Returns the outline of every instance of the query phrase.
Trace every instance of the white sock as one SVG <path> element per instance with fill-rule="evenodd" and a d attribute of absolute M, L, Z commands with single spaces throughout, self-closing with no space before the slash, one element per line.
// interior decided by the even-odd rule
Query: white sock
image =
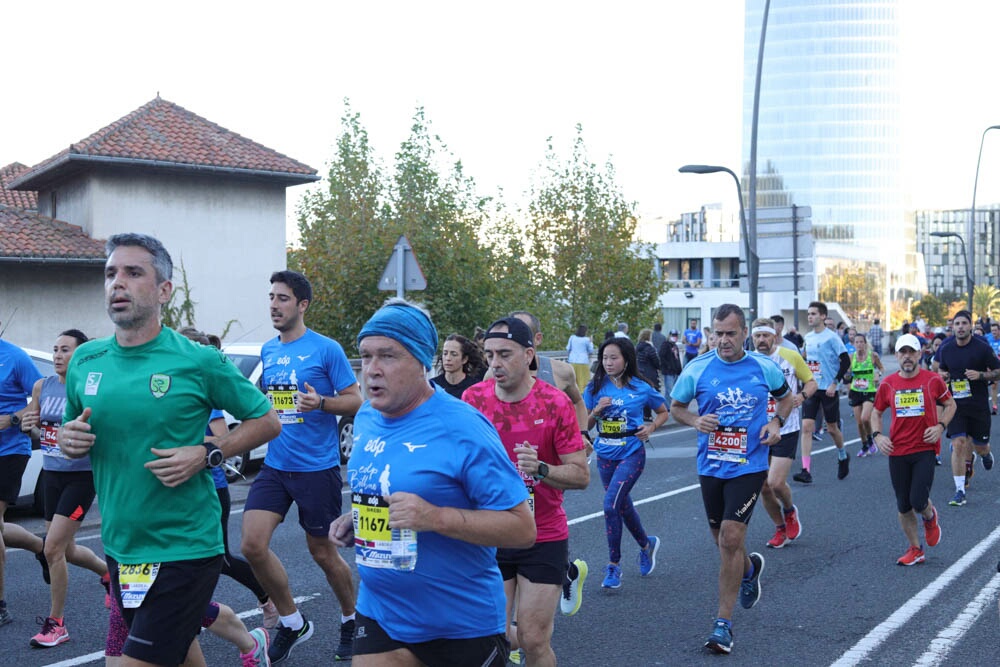
<path fill-rule="evenodd" d="M 351 620 L 355 620 L 356 618 L 356 613 L 352 613 L 350 616 L 346 616 L 342 615 L 341 620 L 342 624 L 347 622 Z"/>
<path fill-rule="evenodd" d="M 956 491 L 963 491 L 964 493 L 965 487 L 965 479 L 964 474 L 960 476 L 955 476 L 953 477 L 955 485 Z"/>
<path fill-rule="evenodd" d="M 292 615 L 284 616 L 280 616 L 280 620 L 282 625 L 294 631 L 300 630 L 304 624 L 304 620 L 299 610 L 296 610 Z"/>

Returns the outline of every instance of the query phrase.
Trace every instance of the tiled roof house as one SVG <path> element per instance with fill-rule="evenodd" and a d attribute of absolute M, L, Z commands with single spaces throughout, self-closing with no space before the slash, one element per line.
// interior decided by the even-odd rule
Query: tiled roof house
<path fill-rule="evenodd" d="M 158 97 L 31 168 L 15 162 L 0 170 L 0 289 L 0 318 L 8 306 L 20 307 L 19 323 L 34 346 L 51 344 L 51 328 L 90 327 L 88 334 L 111 330 L 101 301 L 103 239 L 120 232 L 144 232 L 158 237 L 172 254 L 175 266 L 174 285 L 180 283 L 182 265 L 201 329 L 219 332 L 228 321 L 237 320 L 232 333 L 239 337 L 258 330 L 260 334 L 247 340 L 262 340 L 270 336 L 266 299 L 269 273 L 285 267 L 286 188 L 319 180 L 316 170 Z M 71 310 L 68 301 L 93 305 L 92 311 Z M 78 318 L 64 322 L 69 312 Z"/>

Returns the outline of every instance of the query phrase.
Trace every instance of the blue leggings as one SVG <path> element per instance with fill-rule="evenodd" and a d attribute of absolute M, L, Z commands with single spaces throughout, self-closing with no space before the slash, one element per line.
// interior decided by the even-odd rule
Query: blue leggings
<path fill-rule="evenodd" d="M 606 493 L 604 499 L 604 511 L 609 552 L 609 562 L 619 563 L 621 559 L 621 543 L 623 522 L 641 548 L 648 546 L 648 538 L 629 494 L 644 469 L 646 458 L 645 449 L 639 449 L 637 452 L 621 460 L 606 459 L 598 456 L 598 470 Z"/>

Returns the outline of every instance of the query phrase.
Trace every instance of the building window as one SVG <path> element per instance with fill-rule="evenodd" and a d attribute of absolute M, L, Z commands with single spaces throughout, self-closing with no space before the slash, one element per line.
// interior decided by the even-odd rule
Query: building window
<path fill-rule="evenodd" d="M 51 209 L 50 216 L 54 219 L 58 217 L 57 208 L 57 191 L 53 189 L 50 193 L 50 205 Z"/>

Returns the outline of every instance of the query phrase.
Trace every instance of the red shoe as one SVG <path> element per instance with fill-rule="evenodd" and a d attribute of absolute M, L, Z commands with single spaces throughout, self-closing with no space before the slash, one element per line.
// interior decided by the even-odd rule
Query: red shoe
<path fill-rule="evenodd" d="M 921 548 L 910 546 L 904 554 L 897 560 L 897 564 L 903 566 L 912 566 L 925 561 L 924 551 Z"/>
<path fill-rule="evenodd" d="M 51 617 L 43 619 L 39 617 L 38 621 L 42 628 L 40 632 L 30 639 L 30 645 L 37 648 L 50 647 L 54 647 L 69 640 L 70 638 L 67 630 L 63 624 L 60 624 Z"/>
<path fill-rule="evenodd" d="M 924 520 L 925 536 L 927 546 L 931 547 L 935 546 L 940 542 L 941 534 L 941 530 L 938 519 L 938 515 L 935 508 L 934 514 L 930 520 Z"/>
<path fill-rule="evenodd" d="M 780 526 L 776 528 L 774 536 L 766 543 L 768 547 L 777 549 L 783 547 L 788 541 L 788 539 L 785 526 Z"/>
<path fill-rule="evenodd" d="M 789 540 L 795 540 L 800 536 L 802 527 L 799 518 L 797 507 L 793 505 L 791 513 L 785 513 L 784 516 L 787 536 Z"/>

